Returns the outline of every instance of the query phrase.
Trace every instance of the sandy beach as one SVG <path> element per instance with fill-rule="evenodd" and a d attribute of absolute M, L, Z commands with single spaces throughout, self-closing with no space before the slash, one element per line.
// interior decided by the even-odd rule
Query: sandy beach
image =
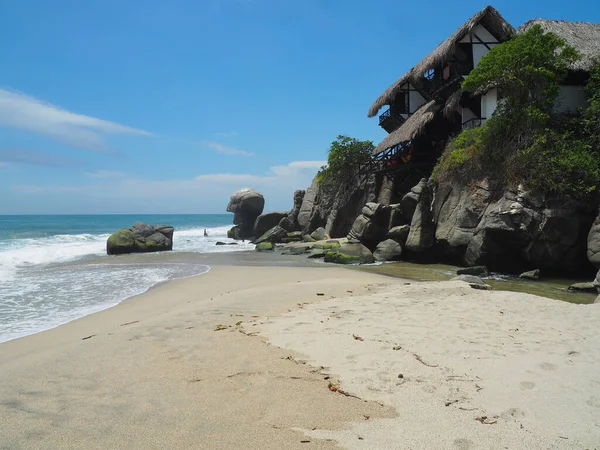
<path fill-rule="evenodd" d="M 600 305 L 576 305 L 520 293 L 475 291 L 462 282 L 414 282 L 335 267 L 218 267 L 203 275 L 164 284 L 115 307 L 38 334 L 0 344 L 0 449 L 46 449 L 50 448 L 123 449 L 195 448 L 210 449 L 600 449 Z"/>

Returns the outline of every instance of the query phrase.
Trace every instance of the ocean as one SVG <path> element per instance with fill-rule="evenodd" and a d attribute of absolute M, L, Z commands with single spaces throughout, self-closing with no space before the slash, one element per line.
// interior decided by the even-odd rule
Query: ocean
<path fill-rule="evenodd" d="M 48 329 L 117 304 L 125 299 L 142 293 L 160 282 L 206 273 L 210 268 L 211 254 L 254 249 L 253 244 L 240 242 L 236 245 L 217 246 L 216 241 L 231 242 L 226 234 L 232 223 L 232 214 L 199 215 L 20 215 L 0 216 L 0 343 Z M 116 230 L 133 225 L 137 220 L 152 224 L 168 224 L 175 227 L 173 252 L 112 256 L 106 256 L 106 239 Z M 208 233 L 208 237 L 204 237 L 204 228 Z"/>

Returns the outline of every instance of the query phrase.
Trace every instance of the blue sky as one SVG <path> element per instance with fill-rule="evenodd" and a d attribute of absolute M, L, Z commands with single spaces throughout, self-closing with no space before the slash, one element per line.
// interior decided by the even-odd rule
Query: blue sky
<path fill-rule="evenodd" d="M 382 91 L 487 3 L 479 1 L 437 1 L 405 2 L 381 0 L 198 0 L 194 1 L 114 0 L 0 0 L 0 205 L 0 214 L 32 213 L 222 213 L 233 190 L 252 186 L 265 194 L 267 211 L 290 209 L 293 190 L 306 188 L 319 166 L 326 160 L 328 146 L 339 133 L 378 142 L 386 135 L 367 114 L 368 107 Z M 550 1 L 499 1 L 493 4 L 514 27 L 532 18 L 600 22 L 600 5 L 591 1 L 562 2 Z"/>

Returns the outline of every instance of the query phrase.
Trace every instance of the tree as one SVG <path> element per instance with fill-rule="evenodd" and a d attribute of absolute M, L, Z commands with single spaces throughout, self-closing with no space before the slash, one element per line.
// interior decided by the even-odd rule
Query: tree
<path fill-rule="evenodd" d="M 586 92 L 589 103 L 588 107 L 583 111 L 582 126 L 586 142 L 590 145 L 592 151 L 597 154 L 600 153 L 600 63 L 597 63 L 591 73 L 590 78 L 586 87 Z"/>
<path fill-rule="evenodd" d="M 319 173 L 317 179 L 321 185 L 330 189 L 339 189 L 340 187 L 347 186 L 356 181 L 357 172 L 361 165 L 367 163 L 370 159 L 374 146 L 372 141 L 362 141 L 343 135 L 339 135 L 336 140 L 332 142 L 329 150 L 327 166 L 323 167 Z"/>

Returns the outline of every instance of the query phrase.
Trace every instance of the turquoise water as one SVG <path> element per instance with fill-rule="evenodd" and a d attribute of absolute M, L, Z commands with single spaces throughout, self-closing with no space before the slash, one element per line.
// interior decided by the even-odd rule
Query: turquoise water
<path fill-rule="evenodd" d="M 209 269 L 210 259 L 204 258 L 202 264 L 193 262 L 193 258 L 185 258 L 174 261 L 157 254 L 107 256 L 105 252 L 106 240 L 112 232 L 140 221 L 152 224 L 168 224 L 175 227 L 173 252 L 184 254 L 206 254 L 249 250 L 254 247 L 247 242 L 232 246 L 215 246 L 217 241 L 229 241 L 225 235 L 232 222 L 232 214 L 214 215 L 80 215 L 0 216 L 0 342 L 12 339 L 53 327 L 96 311 L 115 305 L 124 299 L 141 293 L 160 282 L 202 273 Z M 204 237 L 204 228 L 208 233 L 208 237 Z"/>

